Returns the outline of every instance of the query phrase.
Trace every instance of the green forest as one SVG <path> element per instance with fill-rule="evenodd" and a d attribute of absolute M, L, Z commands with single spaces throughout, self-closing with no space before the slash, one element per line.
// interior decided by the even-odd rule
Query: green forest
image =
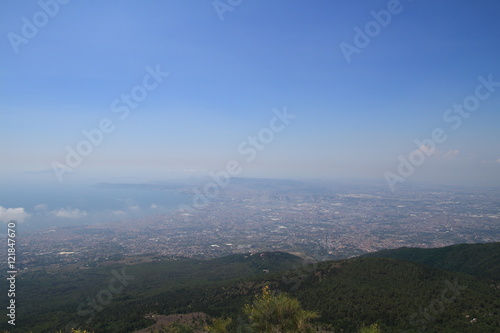
<path fill-rule="evenodd" d="M 475 333 L 498 332 L 500 317 L 499 243 L 454 246 L 437 249 L 401 249 L 381 252 L 362 257 L 335 261 L 309 262 L 288 253 L 272 252 L 236 255 L 210 260 L 196 260 L 188 259 L 121 266 L 106 266 L 86 269 L 53 271 L 40 270 L 19 275 L 17 300 L 18 307 L 16 331 L 4 323 L 1 329 L 13 332 L 64 332 L 71 328 L 97 332 L 134 332 L 155 324 L 154 317 L 170 315 L 207 314 L 207 320 L 193 316 L 190 322 L 173 322 L 157 332 L 225 332 L 267 332 L 255 323 L 258 318 L 265 318 L 266 312 L 277 313 L 288 307 L 303 317 L 304 326 L 296 332 L 307 331 L 305 327 L 315 332 L 454 332 Z M 270 332 L 295 332 L 284 329 Z M 266 298 L 267 302 L 259 305 L 258 301 Z M 294 316 L 282 315 L 286 319 Z"/>

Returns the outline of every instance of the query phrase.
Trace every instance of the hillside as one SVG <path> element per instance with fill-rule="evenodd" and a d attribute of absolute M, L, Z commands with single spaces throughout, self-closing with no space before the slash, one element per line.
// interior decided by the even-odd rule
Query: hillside
<path fill-rule="evenodd" d="M 289 269 L 302 265 L 302 259 L 287 253 L 275 252 L 252 255 L 235 255 L 209 260 L 201 260 L 187 259 L 171 261 L 162 261 L 132 265 L 112 265 L 86 269 L 52 271 L 42 270 L 20 274 L 17 279 L 16 305 L 18 303 L 16 332 L 32 331 L 37 332 L 53 332 L 55 328 L 63 328 L 70 323 L 72 327 L 90 327 L 102 332 L 128 332 L 153 324 L 152 320 L 145 319 L 143 315 L 151 310 L 151 306 L 146 307 L 141 304 L 164 292 L 176 294 L 165 307 L 174 311 L 176 302 L 180 301 L 196 289 L 223 284 L 228 284 L 253 277 L 266 275 L 270 272 Z M 2 321 L 0 329 L 11 329 L 10 325 Z M 0 285 L 7 291 L 6 281 L 2 281 Z"/>
<path fill-rule="evenodd" d="M 477 333 L 496 332 L 500 324 L 500 289 L 496 285 L 470 275 L 448 271 L 422 264 L 391 258 L 364 257 L 302 265 L 302 259 L 286 253 L 277 252 L 229 256 L 211 260 L 185 260 L 157 262 L 126 266 L 124 275 L 130 278 L 121 290 L 111 293 L 111 300 L 104 297 L 116 272 L 122 272 L 123 266 L 108 266 L 68 272 L 51 273 L 44 271 L 22 274 L 18 281 L 19 324 L 17 332 L 51 332 L 68 324 L 100 332 L 130 332 L 148 327 L 154 323 L 146 314 L 170 315 L 175 314 L 205 313 L 212 317 L 233 317 L 233 332 L 244 327 L 246 320 L 242 313 L 243 306 L 251 302 L 266 284 L 275 293 L 285 292 L 298 299 L 306 310 L 319 312 L 320 317 L 313 322 L 325 332 L 358 332 L 360 326 L 378 323 L 383 332 L 416 332 L 426 329 L 430 332 L 452 332 Z M 475 257 L 474 248 L 485 257 L 495 257 L 496 246 L 467 248 L 470 256 Z M 476 268 L 477 276 L 486 276 L 497 269 L 500 262 L 495 262 L 481 271 L 481 265 Z M 465 267 L 470 257 L 464 257 Z M 96 302 L 100 298 L 103 303 Z"/>
<path fill-rule="evenodd" d="M 235 284 L 193 292 L 190 297 L 177 309 L 203 311 L 213 316 L 229 316 L 235 318 L 241 324 L 245 324 L 240 310 L 244 303 L 252 302 L 252 295 L 258 294 L 263 285 L 268 285 L 276 292 L 286 292 L 300 300 L 306 310 L 316 311 L 320 313 L 320 317 L 315 323 L 322 329 L 334 332 L 357 332 L 362 324 L 378 323 L 384 332 L 418 332 L 425 328 L 432 332 L 495 332 L 495 328 L 500 326 L 500 290 L 470 276 L 394 259 L 378 258 L 358 258 L 340 261 L 332 261 L 306 266 L 302 269 L 271 276 L 264 280 L 247 281 Z M 166 304 L 173 294 L 165 293 L 154 300 Z"/>
<path fill-rule="evenodd" d="M 365 257 L 379 257 L 400 259 L 420 263 L 439 268 L 451 271 L 464 273 L 485 279 L 492 279 L 496 281 L 500 281 L 500 242 L 495 243 L 477 244 L 463 244 L 455 245 L 439 248 L 424 249 L 418 248 L 402 248 L 382 251 L 366 254 Z"/>
<path fill-rule="evenodd" d="M 383 332 L 418 331 L 426 327 L 432 332 L 494 332 L 494 328 L 500 327 L 500 290 L 466 275 L 444 271 L 416 264 L 393 259 L 377 258 L 360 258 L 338 262 L 327 262 L 319 264 L 315 270 L 303 277 L 303 281 L 296 290 L 287 289 L 282 281 L 276 284 L 298 298 L 306 308 L 320 311 L 322 322 L 330 324 L 336 329 L 347 329 L 354 331 L 362 324 L 379 323 Z M 471 318 L 478 318 L 475 324 L 470 323 Z"/>

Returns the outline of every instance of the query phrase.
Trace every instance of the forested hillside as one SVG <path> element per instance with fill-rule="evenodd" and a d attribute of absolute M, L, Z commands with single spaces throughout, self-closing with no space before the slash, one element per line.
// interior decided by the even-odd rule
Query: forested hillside
<path fill-rule="evenodd" d="M 465 273 L 486 279 L 493 279 L 500 282 L 500 242 L 495 243 L 475 244 L 461 244 L 439 248 L 426 249 L 416 248 L 402 248 L 389 250 L 385 250 L 364 255 L 368 257 L 379 257 L 403 259 L 408 261 L 421 263 L 438 268 L 452 271 Z"/>
<path fill-rule="evenodd" d="M 284 293 L 298 300 L 305 311 L 316 312 L 319 316 L 310 320 L 319 332 L 359 332 L 361 327 L 376 324 L 382 332 L 455 332 L 486 333 L 495 332 L 500 326 L 500 290 L 496 283 L 466 274 L 448 271 L 422 264 L 399 259 L 366 257 L 306 264 L 299 258 L 289 254 L 277 252 L 229 256 L 208 261 L 194 260 L 169 261 L 126 266 L 124 273 L 128 278 L 121 291 L 112 294 L 112 299 L 96 304 L 103 294 L 102 290 L 109 290 L 110 281 L 123 267 L 104 267 L 57 273 L 44 271 L 22 274 L 19 278 L 19 331 L 50 332 L 71 325 L 96 332 L 130 332 L 153 325 L 152 315 L 203 313 L 212 318 L 232 318 L 230 332 L 244 332 L 249 323 L 244 310 L 267 285 L 272 296 Z M 499 262 L 490 262 L 489 266 L 478 266 L 474 272 L 483 278 L 498 269 Z M 477 247 L 479 254 L 490 258 L 495 258 L 496 245 L 481 244 Z M 474 247 L 467 246 L 468 256 L 464 257 L 464 267 L 470 264 L 469 257 L 480 256 L 474 253 Z M 412 249 L 404 249 L 405 254 L 411 255 Z M 442 250 L 433 256 L 438 259 L 439 253 L 449 253 Z M 199 314 L 192 321 L 200 321 Z M 456 265 L 461 256 L 455 256 Z M 183 326 L 186 333 L 191 330 Z"/>

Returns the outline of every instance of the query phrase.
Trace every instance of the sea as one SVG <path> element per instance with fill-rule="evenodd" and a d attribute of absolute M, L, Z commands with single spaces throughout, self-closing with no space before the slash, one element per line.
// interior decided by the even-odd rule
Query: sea
<path fill-rule="evenodd" d="M 3 213 L 4 221 L 6 216 L 16 218 L 18 231 L 27 232 L 59 226 L 71 226 L 89 224 L 113 222 L 159 214 L 167 214 L 178 209 L 180 205 L 188 202 L 190 197 L 185 191 L 147 184 L 91 184 L 87 185 L 35 184 L 3 184 L 0 193 L 0 208 Z M 0 230 L 3 235 L 6 230 Z"/>

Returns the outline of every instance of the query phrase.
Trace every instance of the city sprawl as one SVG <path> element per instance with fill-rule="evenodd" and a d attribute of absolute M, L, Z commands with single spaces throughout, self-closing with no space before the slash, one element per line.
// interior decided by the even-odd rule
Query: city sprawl
<path fill-rule="evenodd" d="M 117 222 L 67 227 L 54 227 L 18 236 L 17 248 L 18 253 L 17 264 L 21 272 L 43 267 L 70 266 L 83 268 L 120 261 L 129 263 L 162 259 L 173 260 L 184 257 L 199 258 L 212 258 L 229 254 L 265 251 L 285 251 L 318 260 L 344 258 L 388 248 L 411 247 L 438 247 L 461 243 L 500 242 L 500 192 L 495 189 L 482 188 L 477 190 L 463 187 L 413 186 L 402 187 L 391 194 L 383 184 L 317 183 L 244 179 L 236 178 L 216 196 L 208 198 L 202 209 L 177 210 L 170 213 Z M 189 192 L 189 186 L 181 191 Z"/>

